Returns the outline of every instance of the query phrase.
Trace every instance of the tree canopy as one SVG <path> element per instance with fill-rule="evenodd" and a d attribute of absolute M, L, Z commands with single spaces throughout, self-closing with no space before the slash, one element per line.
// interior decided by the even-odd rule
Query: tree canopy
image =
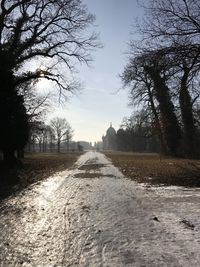
<path fill-rule="evenodd" d="M 25 63 L 43 58 L 47 58 L 52 59 L 54 67 L 57 62 L 65 64 L 69 69 L 73 69 L 73 59 L 86 63 L 91 60 L 89 52 L 91 48 L 98 46 L 96 33 L 92 33 L 88 35 L 88 31 L 84 31 L 94 22 L 94 16 L 88 13 L 86 6 L 79 0 L 57 0 L 53 1 L 45 0 L 19 0 L 9 1 L 1 0 L 0 27 L 0 52 L 1 66 L 5 69 L 13 70 L 16 76 L 15 84 L 18 85 L 26 81 L 35 79 L 40 77 L 49 79 L 55 81 L 64 89 L 70 89 L 59 82 L 60 75 L 53 72 L 53 67 L 49 65 L 45 68 L 32 71 L 25 71 L 21 69 Z"/>

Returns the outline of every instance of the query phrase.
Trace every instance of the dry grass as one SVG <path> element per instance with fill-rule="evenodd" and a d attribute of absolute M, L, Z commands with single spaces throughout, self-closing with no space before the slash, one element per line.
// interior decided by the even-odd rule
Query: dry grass
<path fill-rule="evenodd" d="M 57 172 L 66 170 L 68 168 L 72 167 L 72 166 L 80 155 L 82 153 L 36 153 L 27 155 L 26 156 L 23 160 L 22 168 L 19 170 L 19 174 L 20 182 L 26 184 L 30 184 L 49 177 Z"/>
<path fill-rule="evenodd" d="M 179 159 L 177 158 L 161 157 L 157 154 L 129 153 L 118 153 L 105 153 L 112 161 L 114 165 L 118 167 L 126 177 L 128 177 L 141 183 L 147 183 L 157 185 L 165 184 L 166 185 L 176 185 L 194 187 L 200 187 L 200 160 Z"/>
<path fill-rule="evenodd" d="M 16 168 L 9 170 L 3 166 L 1 161 L 0 168 L 0 199 L 8 196 L 17 190 L 17 191 L 27 187 L 29 185 L 42 180 L 49 177 L 57 172 L 66 170 L 68 168 L 72 167 L 72 166 L 80 155 L 82 153 L 58 153 L 60 154 L 54 153 L 36 153 L 32 154 L 25 155 L 25 157 L 22 161 L 22 164 L 20 164 L 20 168 Z M 15 186 L 13 189 L 13 184 Z"/>

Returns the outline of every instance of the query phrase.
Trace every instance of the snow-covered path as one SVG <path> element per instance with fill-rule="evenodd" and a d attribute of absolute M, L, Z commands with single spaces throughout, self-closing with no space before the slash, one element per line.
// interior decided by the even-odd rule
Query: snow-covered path
<path fill-rule="evenodd" d="M 125 178 L 111 163 L 103 154 L 96 152 L 88 152 L 80 157 L 73 169 L 61 173 L 39 184 L 33 186 L 21 193 L 4 201 L 0 205 L 0 266 L 48 267 L 71 266 L 95 267 L 152 266 L 175 266 L 200 266 L 200 190 L 196 189 L 191 190 L 177 187 L 162 187 L 158 188 L 139 185 Z"/>

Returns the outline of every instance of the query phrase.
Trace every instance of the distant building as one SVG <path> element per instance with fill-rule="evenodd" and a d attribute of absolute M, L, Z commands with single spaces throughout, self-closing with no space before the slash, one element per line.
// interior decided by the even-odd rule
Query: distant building
<path fill-rule="evenodd" d="M 116 150 L 117 146 L 117 142 L 116 133 L 115 129 L 112 127 L 112 123 L 110 123 L 110 127 L 107 129 L 106 134 L 106 135 L 102 137 L 103 149 L 104 150 Z"/>

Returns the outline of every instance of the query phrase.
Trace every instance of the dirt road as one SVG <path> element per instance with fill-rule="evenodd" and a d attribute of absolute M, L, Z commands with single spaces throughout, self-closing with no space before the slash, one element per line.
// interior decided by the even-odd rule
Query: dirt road
<path fill-rule="evenodd" d="M 0 266 L 48 267 L 73 266 L 89 267 L 158 266 L 191 266 L 200 266 L 200 190 L 172 187 L 150 187 L 138 184 L 125 178 L 111 163 L 104 155 L 96 152 L 88 152 L 81 156 L 72 170 L 68 170 L 41 183 L 34 185 L 17 195 L 3 201 L 0 205 Z"/>

